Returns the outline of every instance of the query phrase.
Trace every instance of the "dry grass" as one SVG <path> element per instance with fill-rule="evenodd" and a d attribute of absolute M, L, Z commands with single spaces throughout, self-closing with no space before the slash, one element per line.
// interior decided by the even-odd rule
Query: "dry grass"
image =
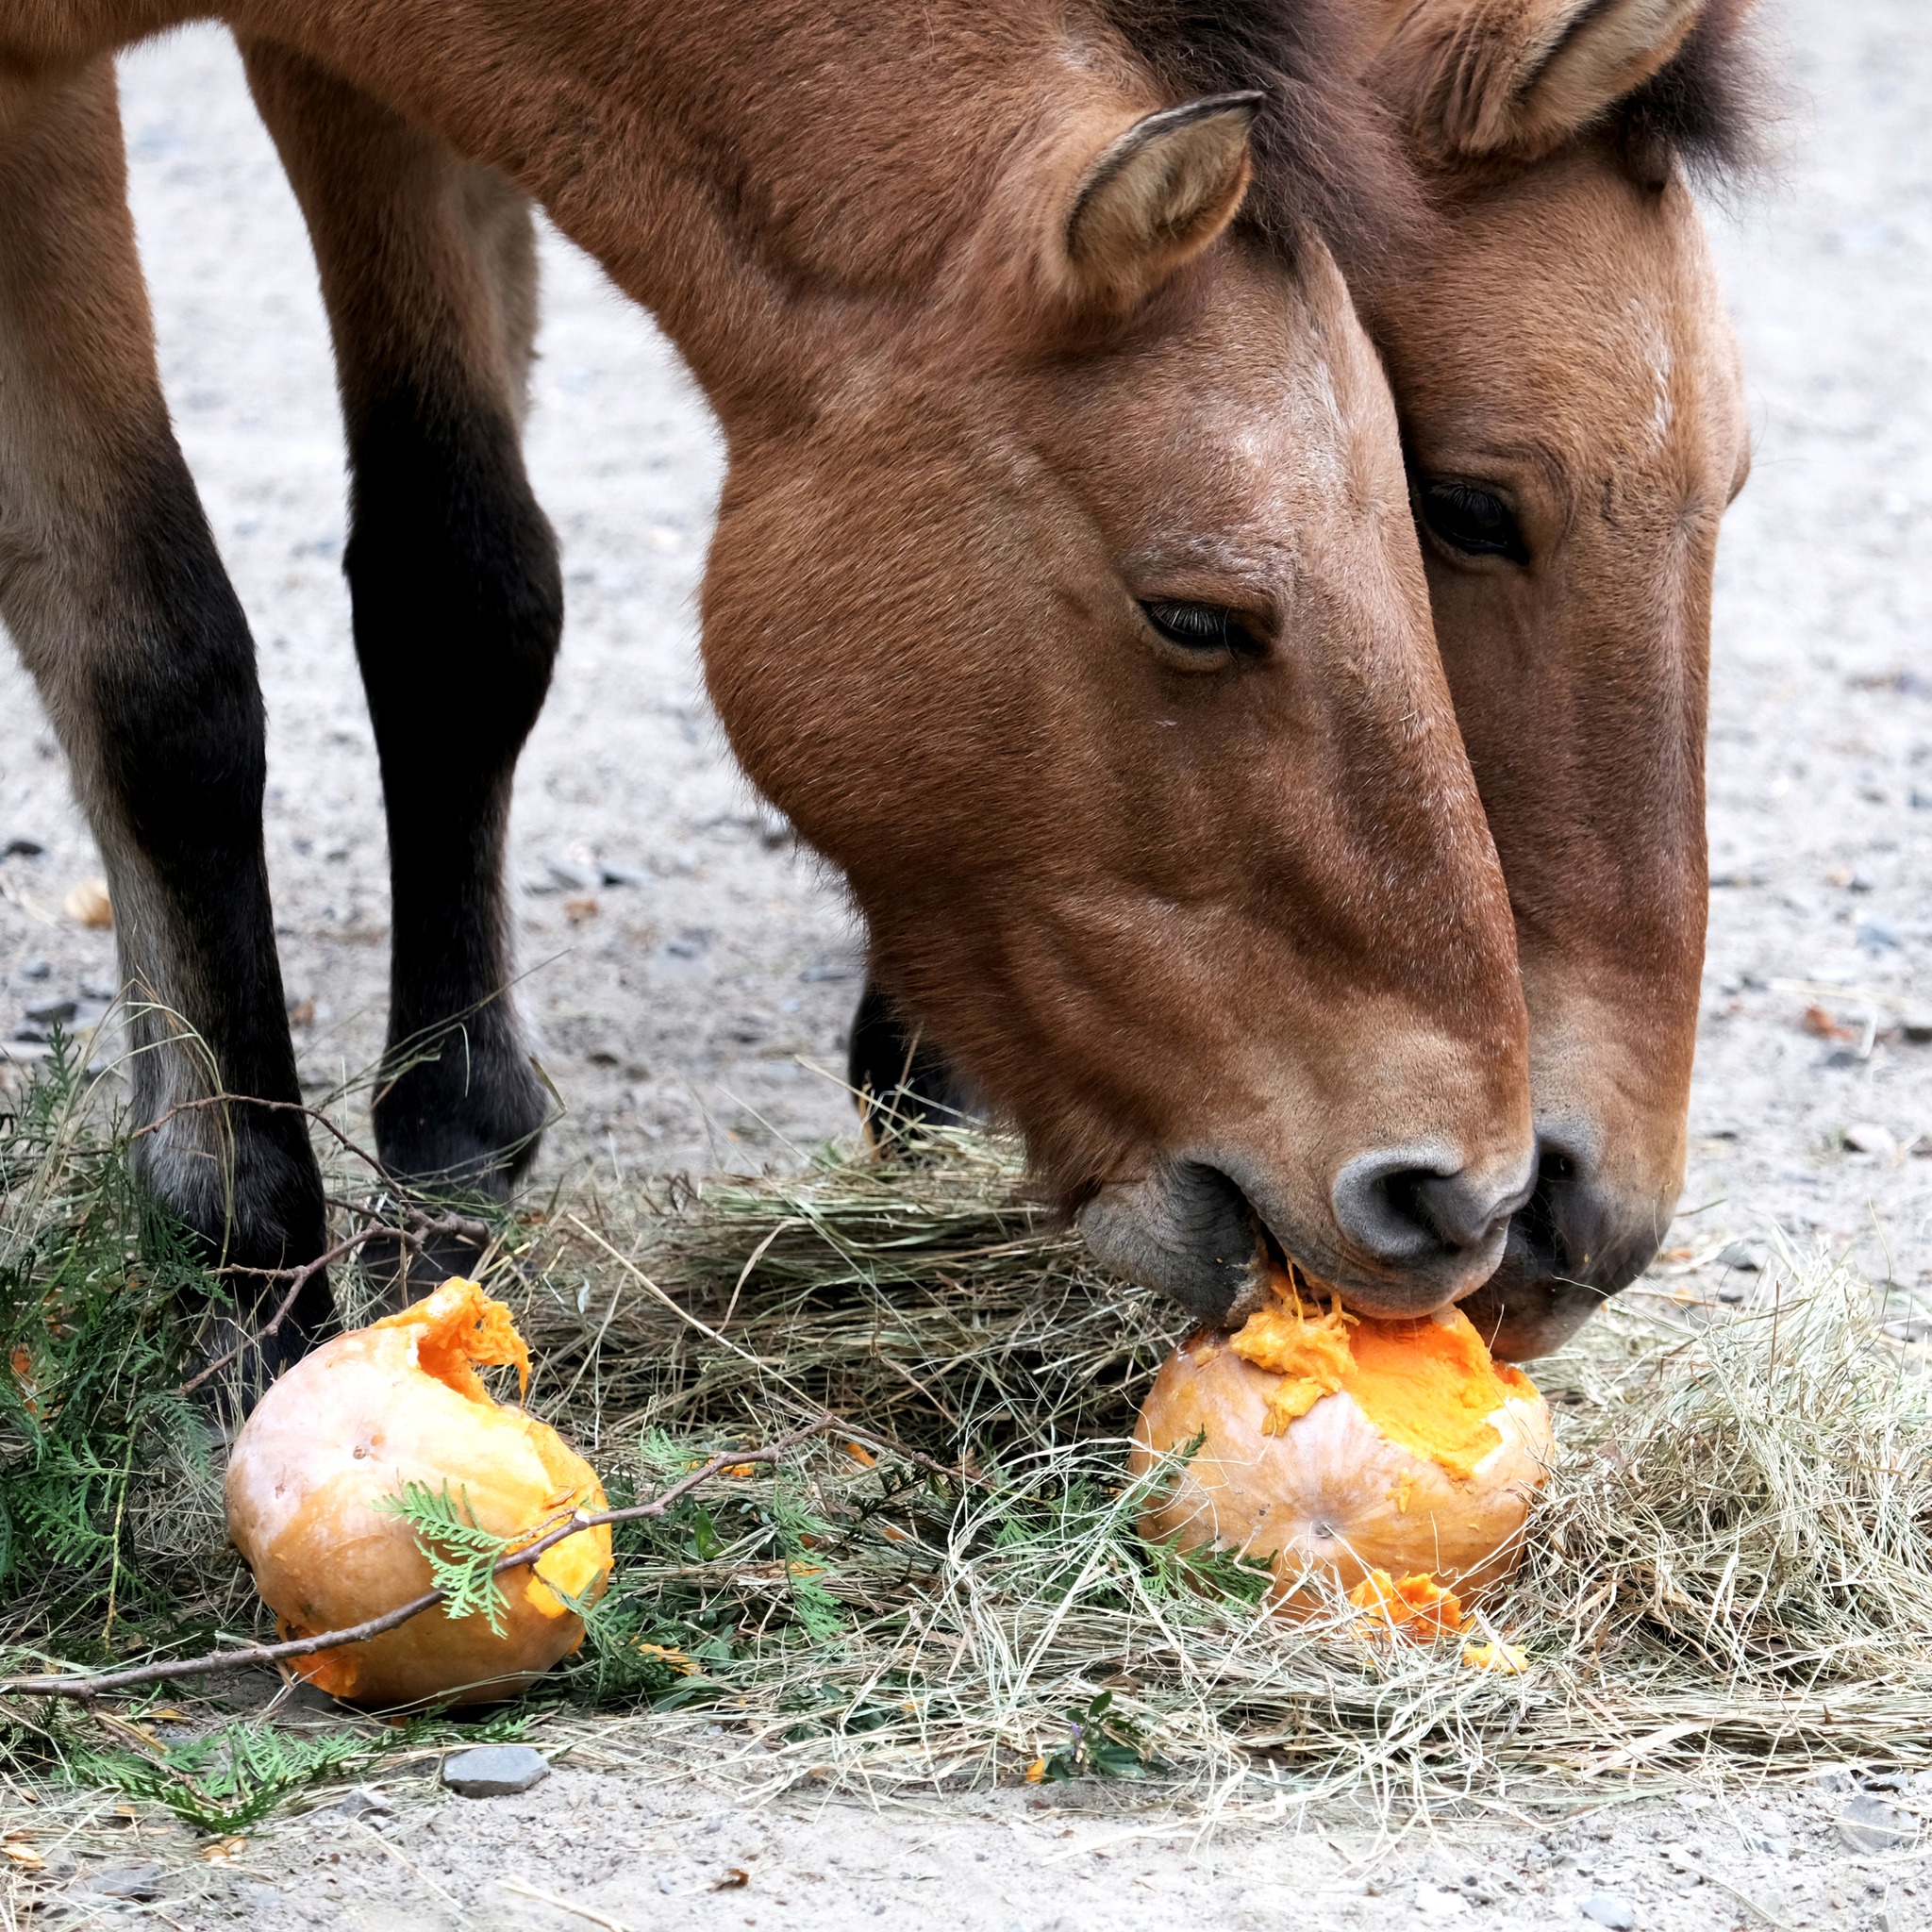
<path fill-rule="evenodd" d="M 1824 1762 L 1932 1764 L 1932 1444 L 1924 1350 L 1888 1337 L 1874 1291 L 1826 1263 L 1786 1254 L 1766 1283 L 1767 1306 L 1735 1315 L 1645 1295 L 1599 1318 L 1574 1351 L 1537 1368 L 1558 1414 L 1558 1454 L 1518 1581 L 1490 1613 L 1497 1633 L 1531 1653 L 1521 1677 L 1472 1673 L 1455 1645 L 1363 1647 L 1341 1628 L 1287 1628 L 1256 1608 L 1241 1577 L 1191 1578 L 1138 1543 L 1121 1440 L 1178 1325 L 1172 1308 L 1093 1271 L 1075 1241 L 1020 1206 L 1011 1150 L 960 1135 L 926 1165 L 894 1170 L 833 1158 L 797 1180 L 734 1184 L 648 1207 L 606 1203 L 557 1220 L 524 1259 L 526 1322 L 548 1354 L 551 1409 L 615 1468 L 641 1443 L 759 1432 L 819 1402 L 968 1465 L 974 1481 L 907 1487 L 888 1505 L 879 1474 L 823 1452 L 788 1480 L 831 1535 L 811 1555 L 842 1615 L 837 1637 L 803 1644 L 770 1537 L 702 1567 L 744 1627 L 773 1633 L 718 1675 L 758 1775 L 903 1783 L 1000 1776 L 1066 1743 L 1069 1716 L 1108 1689 L 1172 1777 L 1198 1788 L 1249 1775 L 1438 1796 L 1591 1781 L 1749 1775 Z M 630 1559 L 635 1591 L 691 1583 L 695 1567 L 661 1548 Z"/>
<path fill-rule="evenodd" d="M 1874 1291 L 1824 1262 L 1785 1255 L 1759 1309 L 1736 1314 L 1643 1297 L 1599 1317 L 1576 1350 L 1536 1370 L 1558 1414 L 1558 1454 L 1518 1579 L 1489 1612 L 1494 1633 L 1530 1653 L 1520 1676 L 1469 1671 L 1457 1644 L 1362 1643 L 1335 1620 L 1290 1628 L 1257 1608 L 1256 1579 L 1227 1561 L 1188 1565 L 1139 1542 L 1123 1441 L 1143 1391 L 1180 1326 L 1171 1307 L 1093 1270 L 1077 1241 L 1025 1206 L 1011 1149 L 962 1133 L 910 1168 L 829 1156 L 803 1175 L 612 1198 L 583 1191 L 508 1229 L 489 1282 L 515 1304 L 542 1365 L 531 1400 L 592 1455 L 616 1499 L 649 1491 L 713 1447 L 759 1440 L 826 1406 L 952 1469 L 856 1456 L 835 1438 L 624 1538 L 619 1585 L 578 1663 L 501 1719 L 597 1760 L 691 1749 L 758 1790 L 800 1782 L 878 1792 L 1015 1778 L 1041 1759 L 1057 1772 L 1147 1774 L 1174 1795 L 1358 1792 L 1393 1807 L 1467 1796 L 1522 1800 L 1762 1776 L 1831 1763 L 1919 1768 L 1932 1757 L 1932 1429 L 1923 1348 L 1888 1336 Z M 178 1570 L 184 1600 L 233 1607 L 235 1578 L 206 1549 L 212 1470 L 142 1435 L 142 1479 L 119 1561 L 148 1594 Z M 44 1742 L 15 1732 L 17 1775 L 56 1773 Z"/>

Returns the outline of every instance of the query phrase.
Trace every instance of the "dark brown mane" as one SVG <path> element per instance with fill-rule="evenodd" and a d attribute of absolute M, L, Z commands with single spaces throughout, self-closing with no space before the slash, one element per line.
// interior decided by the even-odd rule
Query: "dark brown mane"
<path fill-rule="evenodd" d="M 1391 122 L 1357 80 L 1362 65 L 1360 9 L 1337 0 L 1104 0 L 1107 12 L 1137 49 L 1179 93 L 1202 95 L 1255 89 L 1267 95 L 1254 132 L 1255 176 L 1243 222 L 1278 248 L 1290 250 L 1312 228 L 1348 269 L 1366 268 L 1422 221 L 1424 203 Z"/>
<path fill-rule="evenodd" d="M 1700 185 L 1709 186 L 1758 171 L 1769 159 L 1768 129 L 1782 112 L 1781 92 L 1755 25 L 1756 0 L 1712 0 L 1673 60 L 1616 108 L 1614 128 L 1630 151 L 1666 150 L 1676 155 Z"/>

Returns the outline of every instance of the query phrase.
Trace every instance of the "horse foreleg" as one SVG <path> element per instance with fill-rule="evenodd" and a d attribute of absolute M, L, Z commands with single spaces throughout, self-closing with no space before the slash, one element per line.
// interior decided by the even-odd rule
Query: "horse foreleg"
<path fill-rule="evenodd" d="M 865 1125 L 874 1143 L 910 1147 L 923 1128 L 971 1125 L 978 1116 L 978 1102 L 940 1048 L 908 1024 L 897 1004 L 869 975 L 851 1026 L 846 1076 Z"/>
<path fill-rule="evenodd" d="M 385 791 L 393 891 L 390 1041 L 375 1117 L 378 1148 L 390 1171 L 422 1188 L 506 1191 L 533 1157 L 546 1107 L 515 1016 L 504 864 L 513 765 L 545 695 L 562 624 L 557 545 L 525 476 L 519 434 L 536 308 L 534 237 L 527 204 L 494 173 L 462 162 L 444 143 L 283 46 L 243 42 L 249 79 L 308 223 L 334 338 L 354 475 L 347 557 L 357 649 L 373 719 Z"/>
<path fill-rule="evenodd" d="M 239 1268 L 269 1269 L 308 1260 L 323 1250 L 324 1207 L 318 1168 L 300 1114 L 214 1099 L 223 1092 L 293 1105 L 300 1099 L 276 958 L 262 838 L 264 722 L 251 638 L 170 425 L 157 373 L 150 317 L 126 203 L 123 146 L 112 63 L 105 59 L 77 75 L 10 92 L 0 125 L 0 609 L 58 733 L 108 873 L 131 1021 L 136 1164 L 146 1181 L 201 1234 L 212 1255 Z M 298 1353 L 330 1311 L 326 1281 L 317 1276 L 278 1333 L 273 1358 Z M 261 1276 L 237 1273 L 244 1306 L 278 1291 Z"/>

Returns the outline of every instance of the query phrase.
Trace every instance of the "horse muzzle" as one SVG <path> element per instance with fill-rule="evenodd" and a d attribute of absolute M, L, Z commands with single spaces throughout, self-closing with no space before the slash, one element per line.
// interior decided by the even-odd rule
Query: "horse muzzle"
<path fill-rule="evenodd" d="M 1331 1182 L 1329 1214 L 1313 1223 L 1287 1201 L 1285 1191 L 1238 1158 L 1191 1157 L 1164 1160 L 1143 1178 L 1106 1186 L 1081 1208 L 1076 1221 L 1097 1258 L 1119 1273 L 1168 1294 L 1196 1319 L 1235 1326 L 1263 1302 L 1273 1249 L 1339 1292 L 1350 1308 L 1386 1320 L 1424 1316 L 1467 1294 L 1493 1271 L 1503 1257 L 1513 1218 L 1530 1198 L 1531 1182 L 1519 1172 L 1498 1176 L 1469 1173 L 1447 1149 L 1431 1145 L 1374 1151 L 1349 1159 Z"/>
<path fill-rule="evenodd" d="M 1492 1276 L 1460 1305 L 1499 1358 L 1521 1361 L 1557 1351 L 1612 1296 L 1639 1277 L 1654 1257 L 1675 1210 L 1675 1189 L 1665 1197 L 1628 1192 L 1610 1184 L 1588 1132 L 1546 1128 L 1540 1132 L 1537 1184 L 1529 1200 L 1512 1220 L 1500 1265 Z"/>

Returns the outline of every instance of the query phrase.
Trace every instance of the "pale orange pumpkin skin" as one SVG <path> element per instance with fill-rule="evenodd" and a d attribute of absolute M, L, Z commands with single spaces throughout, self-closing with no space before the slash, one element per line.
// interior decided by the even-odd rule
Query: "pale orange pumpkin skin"
<path fill-rule="evenodd" d="M 1200 1449 L 1140 1520 L 1142 1536 L 1187 1550 L 1211 1545 L 1252 1554 L 1274 1569 L 1273 1602 L 1284 1614 L 1307 1614 L 1323 1606 L 1323 1591 L 1308 1588 L 1307 1572 L 1318 1571 L 1346 1592 L 1379 1569 L 1398 1578 L 1425 1572 L 1470 1603 L 1516 1568 L 1529 1505 L 1545 1474 L 1550 1442 L 1547 1408 L 1525 1381 L 1489 1418 L 1500 1439 L 1466 1481 L 1388 1438 L 1345 1391 L 1326 1393 L 1278 1435 L 1263 1430 L 1282 1377 L 1243 1359 L 1222 1335 L 1205 1329 L 1189 1338 L 1161 1369 L 1137 1425 L 1130 1465 L 1137 1476 L 1150 1472 L 1161 1455 L 1204 1436 Z"/>
<path fill-rule="evenodd" d="M 375 1507 L 408 1480 L 449 1491 L 481 1529 L 514 1539 L 564 1518 L 572 1507 L 601 1511 L 607 1501 L 593 1471 L 546 1424 L 487 1395 L 463 1354 L 463 1324 L 476 1307 L 508 1316 L 470 1283 L 452 1281 L 403 1317 L 335 1338 L 274 1383 L 237 1438 L 225 1480 L 229 1532 L 286 1637 L 352 1626 L 428 1591 L 432 1575 L 408 1522 Z M 507 1602 L 500 1637 L 481 1614 L 455 1620 L 435 1608 L 377 1638 L 295 1660 L 291 1668 L 343 1700 L 378 1708 L 446 1700 L 462 1706 L 509 1696 L 580 1645 L 584 1627 L 542 1579 L 579 1598 L 600 1595 L 611 1563 L 610 1531 L 606 1525 L 564 1540 L 533 1566 L 500 1577 Z M 475 1359 L 514 1359 L 499 1352 Z"/>

